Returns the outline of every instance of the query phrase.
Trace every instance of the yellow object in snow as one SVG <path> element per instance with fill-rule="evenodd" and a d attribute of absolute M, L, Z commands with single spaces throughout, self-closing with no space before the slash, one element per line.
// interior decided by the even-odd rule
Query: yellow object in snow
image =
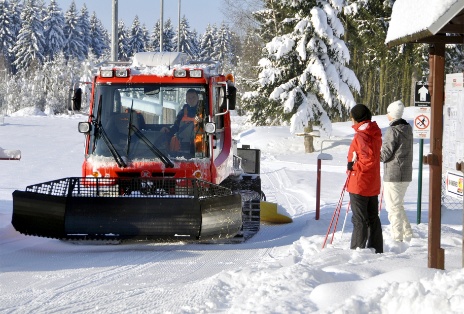
<path fill-rule="evenodd" d="M 290 223 L 293 221 L 292 218 L 286 216 L 278 213 L 277 210 L 277 204 L 265 201 L 261 201 L 260 203 L 261 209 L 259 210 L 261 210 L 260 214 L 261 216 L 260 220 L 267 223 L 281 224 L 286 223 Z"/>

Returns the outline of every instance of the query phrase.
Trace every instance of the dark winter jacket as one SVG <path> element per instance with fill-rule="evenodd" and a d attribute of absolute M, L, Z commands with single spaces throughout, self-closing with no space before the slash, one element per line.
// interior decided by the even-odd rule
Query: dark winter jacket
<path fill-rule="evenodd" d="M 171 128 L 171 133 L 173 134 L 179 131 L 180 126 L 182 121 L 189 120 L 190 122 L 190 119 L 185 119 L 188 118 L 195 118 L 198 108 L 197 106 L 189 106 L 188 104 L 184 104 L 183 108 L 180 110 L 176 117 L 174 124 Z"/>
<path fill-rule="evenodd" d="M 355 151 L 357 156 L 357 160 L 352 167 L 353 170 L 349 172 L 350 176 L 348 180 L 347 191 L 350 193 L 358 194 L 364 196 L 374 196 L 380 194 L 381 179 L 380 172 L 380 151 L 382 144 L 382 133 L 376 122 L 370 121 L 363 121 L 352 126 L 356 132 L 350 146 L 348 154 L 348 162 L 352 161 L 353 150 Z"/>
<path fill-rule="evenodd" d="M 411 182 L 412 180 L 413 143 L 413 134 L 411 125 L 403 119 L 398 119 L 392 121 L 384 136 L 381 152 L 381 160 L 384 164 L 384 182 Z"/>

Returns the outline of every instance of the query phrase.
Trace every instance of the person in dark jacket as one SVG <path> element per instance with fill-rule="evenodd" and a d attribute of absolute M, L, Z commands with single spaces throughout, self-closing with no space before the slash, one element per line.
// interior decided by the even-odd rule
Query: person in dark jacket
<path fill-rule="evenodd" d="M 161 131 L 170 134 L 172 137 L 170 145 L 170 149 L 173 151 L 177 151 L 182 148 L 189 148 L 193 143 L 195 125 L 201 123 L 201 119 L 199 109 L 199 98 L 198 91 L 194 89 L 189 89 L 186 93 L 186 103 L 179 112 L 173 125 L 169 128 L 164 127 Z"/>
<path fill-rule="evenodd" d="M 404 110 L 404 104 L 400 101 L 395 101 L 388 106 L 387 111 L 387 117 L 390 122 L 390 126 L 387 130 L 384 137 L 380 156 L 381 160 L 384 164 L 384 175 L 383 179 L 386 208 L 391 227 L 391 236 L 394 241 L 410 241 L 413 235 L 412 230 L 404 209 L 404 199 L 406 191 L 412 179 L 413 143 L 413 134 L 411 125 L 406 121 L 402 117 Z"/>
<path fill-rule="evenodd" d="M 347 167 L 348 171 L 347 186 L 346 190 L 349 191 L 352 214 L 353 231 L 351 241 L 351 249 L 364 248 L 366 247 L 375 249 L 375 253 L 383 253 L 383 240 L 382 229 L 378 211 L 378 196 L 380 193 L 381 179 L 380 172 L 380 151 L 382 144 L 382 135 L 380 129 L 375 121 L 371 121 L 372 115 L 369 109 L 364 104 L 357 104 L 352 108 L 350 113 L 355 134 L 348 151 L 348 163 Z"/>
<path fill-rule="evenodd" d="M 183 107 L 179 112 L 173 125 L 170 131 L 174 134 L 180 130 L 182 123 L 191 123 L 195 122 L 195 118 L 197 118 L 199 98 L 197 90 L 193 89 L 189 89 L 186 93 L 186 103 Z"/>

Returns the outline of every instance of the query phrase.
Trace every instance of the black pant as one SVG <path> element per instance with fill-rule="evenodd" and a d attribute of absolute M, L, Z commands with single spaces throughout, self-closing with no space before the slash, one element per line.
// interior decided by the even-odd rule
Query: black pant
<path fill-rule="evenodd" d="M 362 248 L 366 248 L 366 241 L 368 248 L 374 248 L 376 253 L 383 253 L 383 242 L 382 229 L 378 211 L 378 196 L 367 197 L 356 194 L 350 193 L 350 198 L 352 213 L 352 217 L 353 229 L 351 241 L 351 249 Z"/>

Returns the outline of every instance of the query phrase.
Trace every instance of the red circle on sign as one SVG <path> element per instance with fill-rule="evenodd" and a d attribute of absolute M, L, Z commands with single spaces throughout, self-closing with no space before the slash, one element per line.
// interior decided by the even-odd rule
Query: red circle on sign
<path fill-rule="evenodd" d="M 417 116 L 415 120 L 415 124 L 418 129 L 426 129 L 430 125 L 430 121 L 428 117 L 424 115 L 419 115 L 421 116 Z"/>

